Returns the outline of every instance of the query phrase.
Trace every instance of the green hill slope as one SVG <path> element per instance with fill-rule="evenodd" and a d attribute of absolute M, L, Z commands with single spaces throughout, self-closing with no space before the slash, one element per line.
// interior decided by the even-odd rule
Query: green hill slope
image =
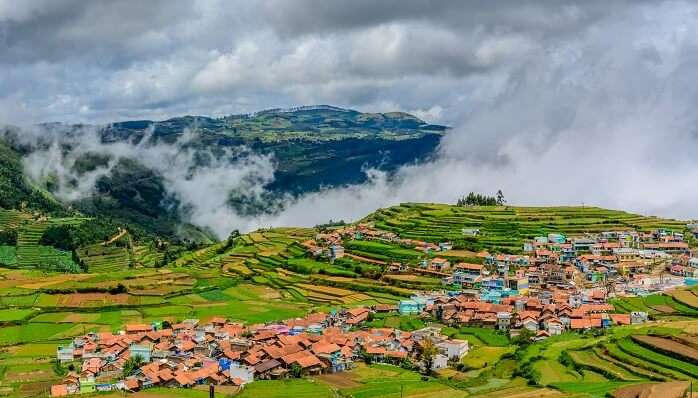
<path fill-rule="evenodd" d="M 507 252 L 521 252 L 524 240 L 554 232 L 569 235 L 579 235 L 607 230 L 623 230 L 634 229 L 642 231 L 648 231 L 659 228 L 683 231 L 686 227 L 686 221 L 666 219 L 638 215 L 621 211 L 590 207 L 528 207 L 506 206 L 456 206 L 441 204 L 426 204 L 406 203 L 401 205 L 379 210 L 363 219 L 374 222 L 377 228 L 397 233 L 404 238 L 419 239 L 432 242 L 445 241 L 452 241 L 458 246 L 476 251 L 484 249 Z M 465 237 L 462 229 L 480 229 L 480 235 L 476 237 Z"/>

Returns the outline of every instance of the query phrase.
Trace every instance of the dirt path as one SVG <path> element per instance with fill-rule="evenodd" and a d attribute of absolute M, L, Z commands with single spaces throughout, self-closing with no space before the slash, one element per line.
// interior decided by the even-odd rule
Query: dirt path
<path fill-rule="evenodd" d="M 110 241 L 103 242 L 102 245 L 105 246 L 110 244 L 124 236 L 124 235 L 129 232 L 124 228 L 119 228 L 120 232 L 109 240 Z"/>
<path fill-rule="evenodd" d="M 388 264 L 384 261 L 373 259 L 368 258 L 348 253 L 345 253 L 345 256 L 361 261 L 372 263 L 380 265 L 385 265 Z"/>

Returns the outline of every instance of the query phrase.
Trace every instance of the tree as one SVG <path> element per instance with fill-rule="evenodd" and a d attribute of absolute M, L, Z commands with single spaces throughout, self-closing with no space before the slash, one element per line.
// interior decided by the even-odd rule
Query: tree
<path fill-rule="evenodd" d="M 292 377 L 299 378 L 302 376 L 302 370 L 301 366 L 297 363 L 294 362 L 291 366 L 290 365 L 289 371 Z"/>
<path fill-rule="evenodd" d="M 497 205 L 501 205 L 500 206 L 504 205 L 506 201 L 505 201 L 503 193 L 501 189 L 500 189 L 497 191 L 496 198 Z"/>
<path fill-rule="evenodd" d="M 528 329 L 524 328 L 522 328 L 518 335 L 514 338 L 512 340 L 513 343 L 521 347 L 525 347 L 529 345 L 532 341 L 531 339 L 535 336 L 534 332 Z"/>
<path fill-rule="evenodd" d="M 425 339 L 421 344 L 420 357 L 424 365 L 424 374 L 428 375 L 431 374 L 434 358 L 438 353 L 438 349 L 431 340 Z"/>
<path fill-rule="evenodd" d="M 461 197 L 457 202 L 457 206 L 493 206 L 498 205 L 497 199 L 496 197 L 479 194 L 473 193 L 475 192 L 471 192 L 466 196 Z"/>
<path fill-rule="evenodd" d="M 373 357 L 367 353 L 365 349 L 362 347 L 360 351 L 360 356 L 364 361 L 366 365 L 370 365 L 372 363 L 373 359 Z"/>
<path fill-rule="evenodd" d="M 128 359 L 124 364 L 123 368 L 123 372 L 124 376 L 131 376 L 144 364 L 144 359 L 141 355 L 137 354 L 133 357 Z"/>

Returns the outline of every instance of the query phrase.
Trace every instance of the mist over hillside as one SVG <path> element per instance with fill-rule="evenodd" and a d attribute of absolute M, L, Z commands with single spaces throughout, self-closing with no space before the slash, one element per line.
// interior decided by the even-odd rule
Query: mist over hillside
<path fill-rule="evenodd" d="M 59 196 L 73 200 L 84 210 L 117 212 L 126 201 L 138 211 L 119 216 L 143 219 L 154 225 L 161 208 L 180 210 L 170 214 L 213 229 L 221 236 L 235 228 L 246 230 L 269 225 L 312 225 L 334 219 L 354 219 L 377 208 L 406 201 L 453 202 L 470 191 L 492 194 L 501 188 L 510 204 L 587 204 L 671 217 L 697 218 L 698 188 L 696 92 L 697 4 L 681 1 L 635 2 L 563 1 L 553 5 L 524 1 L 501 7 L 497 1 L 478 6 L 458 1 L 429 4 L 417 1 L 332 3 L 318 8 L 305 2 L 281 1 L 264 5 L 242 2 L 226 9 L 206 1 L 177 3 L 178 8 L 152 1 L 149 12 L 135 14 L 126 1 L 108 7 L 98 2 L 80 8 L 69 2 L 43 7 L 31 2 L 0 11 L 8 51 L 0 54 L 0 103 L 0 121 L 26 126 L 53 120 L 72 126 L 112 125 L 101 139 L 115 149 L 126 142 L 136 148 L 133 156 L 145 158 L 150 149 L 160 177 L 150 177 L 146 169 L 96 157 L 75 162 L 82 168 L 105 163 L 74 178 L 40 182 Z M 314 103 L 335 104 L 343 108 L 324 107 L 321 111 L 335 114 L 322 123 L 299 119 L 292 129 L 282 120 L 288 112 L 256 110 Z M 106 14 L 131 22 L 127 30 L 93 22 Z M 125 187 L 120 181 L 148 181 L 144 189 L 110 193 L 108 187 Z M 46 177 L 43 161 L 33 157 L 35 181 Z M 96 185 L 100 200 L 86 203 L 82 192 Z M 119 170 L 111 182 L 97 184 L 104 170 Z M 435 131 L 418 120 L 452 126 L 449 130 Z M 226 149 L 203 157 L 201 148 L 240 148 Z M 232 166 L 212 160 L 222 154 L 233 159 Z M 410 130 L 396 135 L 369 126 L 381 122 L 387 131 Z M 62 149 L 45 150 L 54 160 L 63 156 Z M 142 146 L 139 140 L 147 134 L 153 141 Z M 88 139 L 80 149 L 89 152 Z M 186 165 L 196 161 L 196 172 Z"/>
<path fill-rule="evenodd" d="M 261 226 L 262 219 L 273 218 L 284 212 L 287 206 L 303 201 L 306 194 L 365 183 L 374 169 L 389 175 L 404 165 L 424 161 L 433 153 L 446 129 L 442 126 L 429 124 L 409 114 L 399 113 L 372 114 L 328 106 L 313 106 L 286 110 L 276 109 L 249 114 L 215 118 L 186 116 L 157 122 L 147 120 L 120 122 L 103 125 L 72 125 L 50 123 L 22 128 L 8 128 L 3 135 L 5 141 L 21 159 L 24 173 L 30 182 L 62 202 L 87 214 L 107 216 L 139 225 L 150 231 L 166 235 L 178 234 L 182 223 L 190 223 L 223 238 L 233 229 L 247 231 Z"/>

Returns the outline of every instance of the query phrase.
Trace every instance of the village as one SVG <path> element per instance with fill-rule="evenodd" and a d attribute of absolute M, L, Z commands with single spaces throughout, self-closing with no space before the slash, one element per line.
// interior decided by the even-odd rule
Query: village
<path fill-rule="evenodd" d="M 396 234 L 361 224 L 318 234 L 313 241 L 302 242 L 310 255 L 334 261 L 347 255 L 341 243 L 352 239 L 377 240 L 412 248 L 426 255 L 416 264 L 384 263 L 389 272 L 426 275 L 439 278 L 444 289 L 418 293 L 393 305 L 383 304 L 312 313 L 304 317 L 266 324 L 245 325 L 217 317 L 206 323 L 191 319 L 176 323 L 130 324 L 117 333 L 90 333 L 73 339 L 72 343 L 58 348 L 57 360 L 64 364 L 74 364 L 61 384 L 51 386 L 51 396 L 114 390 L 135 391 L 152 387 L 193 387 L 199 385 L 231 386 L 238 389 L 258 379 L 275 379 L 340 372 L 351 369 L 361 362 L 394 364 L 427 373 L 456 365 L 469 351 L 468 340 L 448 338 L 440 332 L 444 326 L 466 326 L 487 328 L 512 337 L 523 336 L 534 343 L 568 331 L 586 332 L 621 325 L 639 324 L 649 321 L 647 312 L 616 313 L 609 299 L 630 295 L 644 295 L 694 283 L 698 274 L 698 258 L 693 256 L 682 234 L 664 230 L 645 233 L 630 231 L 612 231 L 572 238 L 553 233 L 526 242 L 519 255 L 477 253 L 478 262 L 452 262 L 438 255 L 453 249 L 448 241 L 437 244 L 398 238 Z M 392 328 L 371 328 L 363 325 L 379 313 L 393 313 L 428 320 L 429 327 L 408 332 Z M 463 230 L 463 235 L 477 235 L 479 230 Z"/>

